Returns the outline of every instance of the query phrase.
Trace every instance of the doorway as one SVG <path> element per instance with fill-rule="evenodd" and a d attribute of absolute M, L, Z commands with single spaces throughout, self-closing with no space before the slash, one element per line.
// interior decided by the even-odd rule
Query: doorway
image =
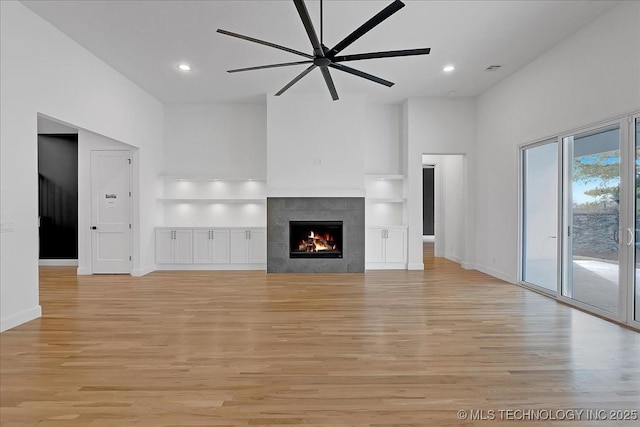
<path fill-rule="evenodd" d="M 42 264 L 55 265 L 72 265 L 77 264 L 78 252 L 77 238 L 78 232 L 78 138 L 77 134 L 38 134 L 38 143 L 39 239 L 39 259 Z"/>
<path fill-rule="evenodd" d="M 427 210 L 433 209 L 433 230 L 432 235 L 423 235 L 423 259 L 429 254 L 433 257 L 443 257 L 462 265 L 466 258 L 466 231 L 467 199 L 465 179 L 466 175 L 466 159 L 464 154 L 443 154 L 438 155 L 422 154 L 423 174 L 423 233 L 425 232 L 424 223 L 430 220 L 431 213 Z M 429 186 L 433 185 L 433 203 L 429 200 L 424 200 L 430 197 L 430 189 L 424 187 Z M 431 173 L 434 180 L 429 180 Z"/>

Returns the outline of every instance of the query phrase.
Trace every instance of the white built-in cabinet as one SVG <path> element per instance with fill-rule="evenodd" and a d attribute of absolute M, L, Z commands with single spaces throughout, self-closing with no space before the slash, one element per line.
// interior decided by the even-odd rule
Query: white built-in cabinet
<path fill-rule="evenodd" d="M 251 264 L 255 263 L 266 262 L 266 231 L 258 229 L 249 229 L 245 230 L 231 230 L 230 235 L 230 262 L 233 264 Z"/>
<path fill-rule="evenodd" d="M 368 227 L 366 230 L 365 243 L 366 241 L 366 260 L 368 269 L 379 269 L 406 268 L 407 258 L 407 229 L 404 227 L 398 227 L 394 228 L 390 227 L 385 228 L 381 227 Z"/>
<path fill-rule="evenodd" d="M 241 229 L 195 228 L 190 229 L 157 227 L 156 232 L 156 263 L 159 269 L 166 270 L 176 269 L 187 270 L 201 270 L 262 269 L 266 267 L 266 230 L 262 228 Z"/>
<path fill-rule="evenodd" d="M 193 264 L 225 264 L 230 262 L 229 245 L 229 230 L 195 229 L 193 232 Z"/>
<path fill-rule="evenodd" d="M 366 188 L 366 200 L 365 220 L 366 224 L 365 247 L 365 269 L 407 269 L 407 218 L 405 178 L 403 175 L 367 175 L 365 180 Z"/>
<path fill-rule="evenodd" d="M 159 269 L 191 269 L 195 270 L 216 269 L 266 269 L 266 181 L 257 179 L 225 179 L 213 177 L 162 175 L 158 177 L 157 204 L 162 222 L 156 229 L 156 263 Z"/>
<path fill-rule="evenodd" d="M 174 229 L 160 229 L 156 230 L 156 262 L 159 264 L 188 264 L 192 263 L 192 230 Z"/>

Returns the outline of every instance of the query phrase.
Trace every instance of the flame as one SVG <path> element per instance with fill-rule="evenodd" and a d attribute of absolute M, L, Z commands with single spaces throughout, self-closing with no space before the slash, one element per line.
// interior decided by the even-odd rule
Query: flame
<path fill-rule="evenodd" d="M 299 251 L 312 252 L 316 252 L 330 250 L 336 250 L 338 245 L 332 244 L 335 240 L 333 236 L 328 233 L 320 234 L 310 231 L 309 236 L 305 239 L 299 242 L 298 247 Z"/>

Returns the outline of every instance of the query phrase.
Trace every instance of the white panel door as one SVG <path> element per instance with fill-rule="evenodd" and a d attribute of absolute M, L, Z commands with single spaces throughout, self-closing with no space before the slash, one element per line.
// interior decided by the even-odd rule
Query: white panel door
<path fill-rule="evenodd" d="M 92 224 L 91 228 L 92 268 L 93 273 L 131 273 L 130 200 L 130 151 L 91 151 Z"/>
<path fill-rule="evenodd" d="M 262 230 L 249 230 L 248 251 L 248 263 L 266 263 L 266 231 Z"/>
<path fill-rule="evenodd" d="M 385 261 L 389 263 L 399 263 L 406 262 L 407 258 L 406 257 L 406 231 L 403 229 L 388 229 L 386 232 L 386 236 Z"/>
<path fill-rule="evenodd" d="M 212 231 L 208 230 L 193 230 L 193 264 L 208 264 L 212 262 L 212 253 L 211 249 L 212 235 Z"/>
<path fill-rule="evenodd" d="M 192 230 L 175 230 L 174 233 L 175 256 L 174 260 L 176 264 L 189 264 L 193 263 L 192 248 Z"/>
<path fill-rule="evenodd" d="M 156 247 L 156 263 L 161 264 L 169 264 L 173 263 L 174 256 L 173 253 L 173 231 L 166 229 L 162 229 L 160 230 L 156 230 L 155 249 Z"/>
<path fill-rule="evenodd" d="M 375 229 L 366 229 L 365 242 L 366 246 L 365 251 L 365 258 L 366 262 L 373 263 L 379 263 L 384 262 L 384 245 L 383 234 L 384 230 L 375 228 Z"/>
<path fill-rule="evenodd" d="M 248 263 L 248 248 L 247 239 L 248 235 L 246 230 L 230 230 L 230 263 Z"/>
<path fill-rule="evenodd" d="M 212 230 L 211 251 L 211 263 L 229 263 L 230 258 L 229 253 L 229 230 Z"/>

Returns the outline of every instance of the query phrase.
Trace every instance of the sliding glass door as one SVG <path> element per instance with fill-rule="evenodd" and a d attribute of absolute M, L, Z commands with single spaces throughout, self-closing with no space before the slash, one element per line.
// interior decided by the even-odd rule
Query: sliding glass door
<path fill-rule="evenodd" d="M 563 228 L 565 247 L 564 277 L 561 295 L 616 316 L 619 312 L 620 288 L 620 241 L 628 237 L 626 233 L 621 233 L 620 212 L 621 199 L 620 180 L 621 151 L 620 146 L 620 129 L 618 124 L 577 135 L 564 138 L 564 215 Z"/>
<path fill-rule="evenodd" d="M 558 214 L 558 142 L 553 139 L 534 146 L 528 147 L 522 151 L 522 169 L 523 173 L 522 226 L 522 280 L 529 284 L 542 288 L 547 291 L 556 292 L 558 280 L 557 232 Z"/>
<path fill-rule="evenodd" d="M 521 147 L 521 233 L 520 282 L 524 285 L 581 308 L 640 329 L 640 113 L 600 125 Z"/>

